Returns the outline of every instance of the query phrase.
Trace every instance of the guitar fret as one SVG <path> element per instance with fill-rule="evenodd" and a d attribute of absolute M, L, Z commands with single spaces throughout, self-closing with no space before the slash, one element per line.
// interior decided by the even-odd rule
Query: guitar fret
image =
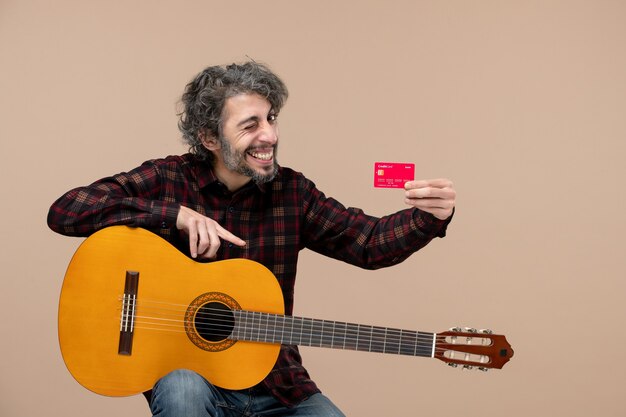
<path fill-rule="evenodd" d="M 315 325 L 317 322 L 317 320 L 310 319 L 308 320 L 309 324 L 309 346 L 314 346 L 317 339 L 313 336 L 316 336 L 315 329 Z"/>
<path fill-rule="evenodd" d="M 304 331 L 305 331 L 308 337 L 308 339 L 306 342 L 307 346 L 315 346 L 317 343 L 317 336 L 315 327 L 316 327 L 317 320 L 311 319 L 306 319 L 306 323 L 304 327 Z"/>
<path fill-rule="evenodd" d="M 253 330 L 252 334 L 253 340 L 260 341 L 261 337 L 260 330 L 261 313 L 259 312 L 254 312 L 253 315 Z"/>
<path fill-rule="evenodd" d="M 283 337 L 282 344 L 297 344 L 296 342 L 298 330 L 298 324 L 295 317 L 291 316 L 283 316 L 284 327 L 283 332 Z"/>
<path fill-rule="evenodd" d="M 385 333 L 381 333 L 386 329 L 380 327 L 374 326 L 372 329 L 371 342 L 370 351 L 372 352 L 385 353 Z"/>
<path fill-rule="evenodd" d="M 353 350 L 357 350 L 358 334 L 358 327 L 356 324 L 352 324 L 348 323 L 346 326 L 346 331 L 345 344 L 344 342 L 345 349 Z"/>
<path fill-rule="evenodd" d="M 251 334 L 252 340 L 259 340 L 259 330 L 260 332 L 259 323 L 259 312 L 253 312 L 252 317 L 252 323 L 251 325 L 252 329 Z"/>
<path fill-rule="evenodd" d="M 400 329 L 349 323 L 248 311 L 236 310 L 235 315 L 235 324 L 230 338 L 241 340 L 331 348 L 413 356 L 420 356 L 431 357 L 433 353 L 434 339 L 433 333 L 412 331 Z"/>
<path fill-rule="evenodd" d="M 276 327 L 274 335 L 274 342 L 280 343 L 282 339 L 282 330 L 284 327 L 284 316 L 280 315 L 276 315 Z"/>
<path fill-rule="evenodd" d="M 270 314 L 266 314 L 267 318 L 267 323 L 266 338 L 266 342 L 271 343 L 275 343 L 276 341 L 276 334 L 277 322 L 278 318 L 277 315 Z"/>
<path fill-rule="evenodd" d="M 255 332 L 257 328 L 256 325 L 256 318 L 257 312 L 253 312 L 250 316 L 251 319 L 249 325 L 250 331 L 250 335 L 248 340 L 256 340 Z"/>
<path fill-rule="evenodd" d="M 244 340 L 252 340 L 254 327 L 254 316 L 253 312 L 249 312 L 247 315 L 246 320 L 246 325 L 244 333 Z"/>
<path fill-rule="evenodd" d="M 322 347 L 323 345 L 323 330 L 324 324 L 323 320 L 313 320 L 312 326 L 313 328 L 313 334 L 314 342 L 317 347 Z"/>
<path fill-rule="evenodd" d="M 372 343 L 372 333 L 373 329 L 372 326 L 358 325 L 357 340 L 356 346 L 356 350 L 363 351 L 371 351 Z"/>
<path fill-rule="evenodd" d="M 403 331 L 401 339 L 400 348 L 398 353 L 404 355 L 413 355 L 417 347 L 417 333 L 410 331 Z"/>
<path fill-rule="evenodd" d="M 434 337 L 433 333 L 421 332 L 417 332 L 417 336 L 418 340 L 417 345 L 416 352 L 415 356 L 423 356 L 430 357 L 432 354 L 434 343 Z"/>
<path fill-rule="evenodd" d="M 385 344 L 384 353 L 398 353 L 400 348 L 400 334 L 398 329 L 386 328 Z"/>
<path fill-rule="evenodd" d="M 308 339 L 309 340 L 305 340 L 306 347 L 307 346 L 315 346 L 316 341 L 315 334 L 315 321 L 316 320 L 308 318 L 310 319 L 306 319 L 306 322 L 304 326 L 303 332 L 307 335 Z"/>
<path fill-rule="evenodd" d="M 299 341 L 300 345 L 304 345 L 306 346 L 305 340 L 304 338 L 306 330 L 306 324 L 305 326 L 306 320 L 305 318 L 300 318 L 300 336 Z"/>
<path fill-rule="evenodd" d="M 333 346 L 331 347 L 345 349 L 346 332 L 346 328 L 347 324 L 340 322 L 335 322 L 333 333 Z"/>
<path fill-rule="evenodd" d="M 277 315 L 272 315 L 273 317 L 273 322 L 272 331 L 271 342 L 275 342 L 276 338 L 276 331 L 277 319 Z"/>
<path fill-rule="evenodd" d="M 280 340 L 277 340 L 277 342 L 281 341 L 285 339 L 285 316 L 280 316 L 283 322 L 283 324 L 280 329 Z"/>
<path fill-rule="evenodd" d="M 266 320 L 266 313 L 259 313 L 259 322 L 258 337 L 259 341 L 262 341 L 267 342 L 267 327 L 263 325 L 264 319 L 265 318 Z"/>
<path fill-rule="evenodd" d="M 260 311 L 259 315 L 258 332 L 258 340 L 260 341 L 262 340 L 266 342 L 266 335 L 265 338 L 262 334 L 265 332 L 266 334 L 266 327 L 263 326 L 263 320 L 265 316 L 265 313 L 261 313 Z"/>
<path fill-rule="evenodd" d="M 286 344 L 293 344 L 293 319 L 291 316 L 288 321 L 289 327 L 289 332 L 288 330 L 289 335 L 288 336 L 284 342 Z"/>
<path fill-rule="evenodd" d="M 289 316 L 285 317 L 285 338 L 283 342 L 285 344 L 289 344 L 287 345 L 293 344 L 293 330 L 294 324 L 293 317 Z"/>
<path fill-rule="evenodd" d="M 327 320 L 322 320 L 320 344 L 320 347 L 332 347 L 332 335 L 327 328 L 326 329 L 328 323 L 329 326 L 331 323 L 326 321 Z"/>
<path fill-rule="evenodd" d="M 246 314 L 245 317 L 245 321 L 243 334 L 243 338 L 244 340 L 248 340 L 249 338 L 248 334 L 250 330 L 250 324 L 249 326 L 250 320 L 250 314 Z"/>

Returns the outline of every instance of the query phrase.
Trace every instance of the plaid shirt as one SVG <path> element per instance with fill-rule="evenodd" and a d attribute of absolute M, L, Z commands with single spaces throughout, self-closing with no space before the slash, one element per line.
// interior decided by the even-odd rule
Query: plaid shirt
<path fill-rule="evenodd" d="M 270 269 L 278 279 L 284 295 L 286 314 L 292 314 L 298 252 L 306 248 L 363 268 L 374 269 L 397 264 L 425 245 L 434 237 L 444 237 L 448 221 L 441 221 L 424 212 L 408 209 L 382 218 L 370 217 L 357 208 L 346 208 L 337 201 L 327 197 L 300 173 L 281 166 L 276 178 L 270 183 L 257 185 L 252 182 L 233 193 L 220 183 L 208 164 L 197 161 L 194 156 L 187 154 L 148 162 L 129 172 L 102 179 L 88 186 L 70 190 L 53 204 L 48 215 L 48 227 L 59 233 L 72 236 L 87 236 L 104 227 L 122 224 L 144 228 L 159 234 L 189 257 L 188 239 L 175 226 L 180 205 L 186 206 L 214 220 L 247 243 L 243 248 L 223 242 L 217 254 L 217 259 L 244 258 L 255 260 Z M 303 366 L 296 346 L 283 346 L 275 367 L 258 388 L 264 388 L 285 405 L 292 406 L 319 391 Z"/>

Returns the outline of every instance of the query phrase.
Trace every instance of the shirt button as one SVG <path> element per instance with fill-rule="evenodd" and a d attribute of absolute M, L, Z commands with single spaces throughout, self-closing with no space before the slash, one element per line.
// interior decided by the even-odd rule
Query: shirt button
<path fill-rule="evenodd" d="M 231 206 L 229 208 L 228 206 L 228 210 L 231 214 L 232 213 L 236 210 L 233 209 L 235 208 Z"/>
<path fill-rule="evenodd" d="M 162 222 L 161 227 L 163 229 L 167 229 L 168 227 L 166 222 L 164 222 L 166 221 Z"/>

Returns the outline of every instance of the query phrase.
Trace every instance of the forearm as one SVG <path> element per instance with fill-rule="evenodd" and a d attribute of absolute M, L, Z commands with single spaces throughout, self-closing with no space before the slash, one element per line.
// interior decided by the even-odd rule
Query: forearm
<path fill-rule="evenodd" d="M 53 231 L 70 236 L 86 236 L 102 228 L 120 224 L 150 228 L 157 228 L 174 226 L 177 214 L 180 206 L 176 203 L 169 203 L 159 200 L 158 189 L 158 177 L 154 168 L 144 165 L 136 170 L 100 180 L 88 186 L 76 188 L 66 193 L 53 203 L 49 211 L 47 220 L 49 226 Z"/>
<path fill-rule="evenodd" d="M 49 227 L 55 232 L 70 236 L 86 236 L 105 227 L 122 224 L 132 226 L 150 228 L 166 228 L 175 225 L 176 216 L 180 207 L 178 204 L 168 203 L 137 197 L 121 197 L 103 196 L 98 198 L 86 187 L 72 190 L 61 197 L 50 208 L 47 219 Z"/>
<path fill-rule="evenodd" d="M 428 213 L 415 209 L 408 209 L 379 219 L 364 249 L 365 259 L 369 268 L 375 269 L 394 265 L 403 261 L 411 255 L 424 247 L 437 237 L 445 237 L 447 226 L 451 219 L 441 220 Z"/>
<path fill-rule="evenodd" d="M 315 243 L 310 246 L 315 251 L 366 269 L 376 269 L 390 266 L 400 263 L 414 253 L 428 244 L 433 238 L 445 236 L 445 232 L 449 219 L 445 221 L 438 220 L 431 215 L 417 210 L 404 210 L 389 216 L 378 218 L 366 215 L 360 210 L 351 208 L 346 210 L 347 217 L 314 238 Z"/>

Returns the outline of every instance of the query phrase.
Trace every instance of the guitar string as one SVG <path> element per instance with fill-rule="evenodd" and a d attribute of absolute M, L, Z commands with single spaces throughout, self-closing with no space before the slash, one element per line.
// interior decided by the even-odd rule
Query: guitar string
<path fill-rule="evenodd" d="M 226 310 L 204 307 L 204 311 L 199 311 L 196 307 L 195 312 L 195 317 L 212 317 L 221 316 L 228 317 L 225 320 L 230 327 L 230 318 L 224 314 L 230 312 L 241 315 L 252 316 L 247 318 L 260 321 L 265 319 L 265 321 L 273 319 L 275 325 L 278 320 L 293 322 L 299 322 L 303 326 L 305 322 L 309 322 L 313 326 L 323 326 L 328 323 L 332 323 L 334 329 L 345 326 L 347 331 L 351 327 L 363 328 L 367 329 L 371 328 L 375 331 L 386 331 L 387 333 L 394 332 L 399 336 L 405 333 L 412 333 L 423 334 L 423 337 L 429 338 L 431 333 L 387 327 L 376 326 L 321 319 L 317 319 L 294 316 L 289 316 L 275 313 L 257 312 L 245 310 Z M 490 335 L 485 333 L 464 333 L 457 336 L 461 337 L 465 336 L 475 339 L 490 339 Z M 152 309 L 153 311 L 170 313 L 174 317 L 178 317 L 182 313 L 188 309 L 180 310 L 167 310 L 163 309 L 159 310 Z M 137 304 L 143 311 L 151 309 L 150 307 L 145 307 L 143 302 Z M 163 319 L 163 317 L 154 317 L 158 319 Z M 185 305 L 179 304 L 177 305 L 182 307 Z M 156 302 L 162 304 L 162 302 Z M 210 312 L 216 312 L 216 314 Z"/>
<path fill-rule="evenodd" d="M 303 346 L 318 347 L 328 347 L 345 350 L 362 351 L 367 351 L 375 353 L 395 353 L 408 356 L 432 356 L 428 353 L 432 348 L 432 341 L 425 344 L 420 344 L 410 349 L 399 349 L 396 353 L 380 347 L 382 345 L 372 345 L 365 349 L 360 344 L 354 343 L 346 343 L 338 345 L 331 343 L 319 343 L 321 344 L 308 343 L 304 344 L 302 340 L 293 340 L 292 344 Z M 484 366 L 489 364 L 489 356 L 485 354 L 477 354 L 473 353 L 468 355 L 467 353 L 461 350 L 454 350 L 453 347 L 442 347 L 436 346 L 435 349 L 436 356 L 443 356 L 447 359 L 451 360 L 463 358 L 461 361 Z M 174 329 L 168 329 L 149 327 L 149 325 L 140 325 L 135 328 L 150 331 L 164 331 L 172 333 L 186 334 L 186 330 Z M 460 357 L 446 356 L 445 354 L 451 352 L 455 352 Z M 278 344 L 282 341 L 265 340 L 266 343 L 274 343 Z M 441 342 L 446 339 L 438 337 L 435 339 Z M 246 339 L 241 339 L 235 338 L 234 341 L 246 341 Z M 464 345 L 458 345 L 458 349 L 462 349 Z M 419 352 L 424 352 L 424 355 L 420 355 Z M 264 342 L 257 340 L 252 340 L 258 342 Z M 217 342 L 222 342 L 222 339 Z"/>
<path fill-rule="evenodd" d="M 401 329 L 380 327 L 317 319 L 311 319 L 293 316 L 287 316 L 270 313 L 242 311 L 237 309 L 235 315 L 240 315 L 240 323 L 249 320 L 253 321 L 251 329 L 255 331 L 262 322 L 267 326 L 275 329 L 282 324 L 282 329 L 287 325 L 292 327 L 301 327 L 303 331 L 312 331 L 317 333 L 321 332 L 321 336 L 327 336 L 325 333 L 332 337 L 332 332 L 343 331 L 347 333 L 359 332 L 360 334 L 371 333 L 372 337 L 401 338 L 408 338 L 412 334 L 416 334 L 418 339 L 420 338 L 432 340 L 432 337 L 422 332 Z M 232 327 L 233 320 L 226 311 L 219 309 L 204 308 L 215 312 L 216 313 L 196 312 L 195 316 L 211 320 L 213 326 Z M 150 319 L 166 321 L 173 321 L 179 324 L 184 324 L 184 320 L 169 319 L 164 316 L 158 317 L 153 317 L 137 315 L 135 319 Z M 249 329 L 244 325 L 239 324 L 238 328 L 245 332 Z M 200 322 L 196 327 L 203 326 L 207 323 Z M 212 329 L 211 324 L 207 324 L 205 329 Z M 324 328 L 328 325 L 332 325 L 330 329 Z M 145 313 L 146 308 L 140 309 Z M 169 315 L 172 310 L 166 311 Z M 204 326 L 199 328 L 204 331 Z M 183 311 L 174 312 L 180 314 Z M 169 317 L 178 317 L 172 315 Z"/>
<path fill-rule="evenodd" d="M 379 333 L 362 332 L 358 334 L 354 332 L 327 332 L 321 329 L 304 329 L 304 331 L 295 331 L 287 335 L 283 334 L 282 328 L 263 329 L 258 327 L 250 327 L 226 325 L 222 325 L 223 330 L 214 328 L 220 326 L 202 326 L 194 325 L 194 329 L 203 335 L 209 337 L 213 336 L 225 338 L 232 337 L 239 340 L 247 340 L 279 342 L 298 341 L 302 344 L 306 342 L 315 345 L 317 340 L 323 343 L 328 340 L 334 343 L 351 343 L 360 340 L 365 343 L 370 340 L 373 347 L 384 344 L 401 348 L 414 345 L 428 347 L 432 346 L 432 337 L 426 339 L 418 337 L 409 337 L 405 335 L 401 338 Z M 146 318 L 138 316 L 135 322 L 135 329 L 144 326 L 150 326 L 156 330 L 180 332 L 186 332 L 181 324 L 185 321 L 180 321 L 176 324 L 151 321 L 151 317 Z"/>
<path fill-rule="evenodd" d="M 432 342 L 419 344 L 417 346 L 407 345 L 402 345 L 401 349 L 394 351 L 384 347 L 381 343 L 363 346 L 363 343 L 355 343 L 356 339 L 349 340 L 345 343 L 335 343 L 322 341 L 321 343 L 314 343 L 306 339 L 300 340 L 299 338 L 295 338 L 289 342 L 278 340 L 262 340 L 254 339 L 249 341 L 263 343 L 286 344 L 315 347 L 329 347 L 338 349 L 349 350 L 366 351 L 382 353 L 394 353 L 412 356 L 430 356 L 430 354 L 419 355 L 420 352 L 425 353 L 431 352 L 432 346 Z M 179 329 L 167 329 L 151 327 L 147 324 L 137 325 L 136 329 L 151 331 L 163 331 L 171 333 L 186 334 L 186 331 Z M 219 343 L 226 339 L 230 339 L 236 341 L 248 341 L 247 339 L 234 337 L 236 338 L 224 337 L 221 333 L 218 335 L 224 338 L 212 343 Z M 436 347 L 434 352 L 441 354 L 453 350 L 449 348 Z M 486 356 L 484 355 L 473 354 L 473 356 Z M 459 344 L 459 349 L 463 346 Z"/>
<path fill-rule="evenodd" d="M 299 338 L 295 334 L 290 341 L 284 340 L 274 340 L 268 337 L 264 340 L 259 336 L 247 339 L 245 337 L 232 337 L 221 332 L 222 333 L 204 333 L 205 336 L 217 336 L 221 337 L 220 342 L 226 339 L 230 338 L 234 340 L 249 340 L 259 342 L 292 344 L 315 347 L 317 346 L 339 348 L 346 350 L 355 350 L 385 353 L 394 353 L 415 356 L 431 356 L 428 352 L 432 351 L 432 337 L 427 341 L 406 341 L 398 345 L 398 349 L 388 349 L 389 345 L 393 346 L 394 344 L 380 340 L 370 340 L 348 336 L 337 341 L 320 338 L 318 344 L 309 338 Z M 485 354 L 475 353 L 468 353 L 461 350 L 454 350 L 470 346 L 482 346 L 480 345 L 467 345 L 463 344 L 451 345 L 446 344 L 445 348 L 437 345 L 436 344 L 435 351 L 440 357 L 448 352 L 455 352 L 461 355 L 465 355 L 465 361 L 485 365 L 489 363 L 489 356 Z M 136 328 L 140 329 L 154 331 L 164 331 L 174 333 L 185 334 L 187 333 L 180 325 L 138 321 Z M 446 336 L 441 336 L 437 335 L 435 339 L 439 345 L 441 343 L 446 343 Z M 427 354 L 420 355 L 419 352 Z M 447 359 L 455 359 L 450 357 Z"/>
<path fill-rule="evenodd" d="M 307 339 L 310 346 L 318 345 L 312 341 L 312 336 L 319 337 L 319 346 L 324 345 L 324 339 L 338 337 L 338 341 L 343 343 L 343 349 L 350 349 L 354 341 L 354 348 L 358 350 L 357 341 L 369 343 L 369 351 L 380 351 L 381 345 L 383 353 L 387 351 L 387 345 L 398 346 L 398 353 L 410 354 L 403 347 L 415 345 L 415 355 L 418 349 L 431 349 L 433 341 L 432 333 L 348 323 L 267 313 L 235 310 L 251 317 L 246 318 L 246 324 L 237 326 L 239 337 L 234 339 L 245 340 L 247 334 L 254 333 L 257 337 L 247 336 L 250 340 L 261 341 L 261 335 L 265 334 L 265 341 L 274 343 L 286 341 L 276 337 L 276 332 L 280 331 L 283 337 L 285 329 L 284 324 L 282 328 L 273 327 L 274 339 L 268 340 L 271 330 L 263 332 L 258 325 L 262 324 L 261 317 L 265 315 L 267 319 L 272 318 L 295 322 L 300 319 L 300 327 L 306 321 L 310 321 L 312 325 L 310 329 L 302 327 L 301 330 L 311 333 Z M 185 324 L 185 320 L 167 319 L 162 317 L 136 316 L 135 327 L 139 329 L 186 333 L 186 330 L 178 330 L 179 326 Z M 215 336 L 226 338 L 224 331 L 209 334 L 208 330 L 214 331 L 215 325 L 204 326 L 197 323 L 194 327 L 208 337 Z M 296 335 L 290 334 L 293 344 L 303 344 L 307 340 L 302 333 L 298 335 L 296 327 Z M 489 339 L 489 335 L 473 334 L 463 335 L 471 339 Z M 225 324 L 216 325 L 230 329 L 234 329 L 232 319 L 228 318 Z M 162 309 L 168 314 L 179 314 L 186 310 Z M 342 339 L 341 328 L 337 334 L 337 323 L 347 326 Z M 154 304 L 184 307 L 184 305 L 159 302 L 152 302 Z M 447 337 L 438 335 L 435 340 L 440 343 L 445 343 Z M 223 314 L 227 311 L 205 307 L 204 310 L 214 311 Z M 150 320 L 164 320 L 176 322 L 174 324 L 168 324 L 161 322 L 150 322 Z M 442 348 L 436 347 L 435 351 L 439 353 L 452 350 L 449 348 Z M 333 323 L 334 327 L 330 329 L 324 329 L 325 323 Z M 215 314 L 207 313 L 213 317 L 213 322 L 218 321 L 224 322 L 226 320 L 215 320 Z M 247 322 L 248 318 L 253 322 L 250 328 Z M 460 343 L 456 345 L 460 348 L 468 345 Z M 489 346 L 484 344 L 475 344 L 471 346 Z M 196 312 L 196 316 L 207 314 L 200 312 Z M 161 326 L 158 329 L 144 326 Z M 356 329 L 349 330 L 349 326 L 356 326 Z M 409 338 L 408 334 L 414 334 L 415 338 Z M 286 328 L 287 331 L 293 332 L 293 328 Z M 144 303 L 137 303 L 138 308 Z M 163 329 L 164 326 L 175 327 Z M 472 354 L 481 357 L 486 355 Z M 364 332 L 361 328 L 368 330 Z M 330 344 L 334 344 L 333 339 Z M 243 336 L 239 335 L 243 332 Z"/>
<path fill-rule="evenodd" d="M 323 337 L 332 337 L 332 332 L 358 333 L 359 337 L 369 335 L 373 338 L 389 340 L 391 343 L 396 339 L 402 342 L 402 339 L 410 339 L 411 334 L 417 334 L 416 339 L 426 339 L 427 343 L 431 343 L 432 339 L 430 333 L 393 328 L 389 328 L 317 319 L 311 319 L 293 316 L 278 315 L 270 313 L 264 313 L 236 310 L 247 316 L 245 320 L 251 319 L 253 322 L 250 330 L 245 326 L 239 325 L 238 329 L 244 332 L 250 331 L 259 331 L 259 326 L 263 320 L 266 325 L 275 329 L 282 324 L 278 322 L 283 320 L 282 325 L 283 330 L 286 326 L 288 331 L 295 329 L 297 330 L 299 325 L 302 331 L 311 332 L 315 332 L 315 336 L 320 335 Z M 480 345 L 485 346 L 484 342 L 490 340 L 489 336 L 484 334 L 467 334 L 462 336 L 468 337 L 473 340 L 480 339 L 481 341 Z M 233 327 L 232 318 L 220 319 L 215 315 L 212 319 L 213 326 L 218 326 L 217 322 L 221 322 L 225 323 L 220 326 Z M 195 325 L 200 330 L 206 330 L 200 324 Z M 217 309 L 216 311 L 223 316 L 224 310 Z M 164 317 L 155 317 L 154 319 L 159 319 L 164 320 Z M 202 313 L 196 313 L 196 316 L 202 316 Z M 331 325 L 329 330 L 326 325 Z M 270 323 L 273 319 L 274 323 Z"/>
<path fill-rule="evenodd" d="M 258 339 L 285 340 L 289 339 L 296 340 L 327 339 L 333 339 L 351 341 L 365 338 L 372 339 L 372 343 L 402 344 L 415 343 L 422 343 L 426 345 L 432 345 L 432 337 L 410 337 L 407 335 L 390 335 L 386 333 L 341 331 L 337 332 L 326 331 L 322 328 L 314 329 L 305 328 L 299 329 L 294 329 L 288 328 L 285 333 L 282 327 L 263 328 L 252 326 L 230 325 L 202 326 L 197 324 L 192 327 L 201 334 L 208 336 L 223 336 L 229 331 L 231 335 L 234 333 L 236 338 L 245 339 L 247 334 L 249 338 Z M 148 325 L 158 327 L 162 330 L 176 330 L 185 328 L 183 320 L 176 324 L 151 321 L 149 317 L 137 317 L 135 324 L 135 329 L 143 325 Z"/>
<path fill-rule="evenodd" d="M 369 325 L 322 319 L 317 319 L 273 313 L 262 312 L 246 310 L 226 310 L 207 307 L 205 305 L 195 308 L 194 313 L 195 317 L 209 317 L 214 316 L 214 312 L 221 314 L 234 311 L 240 314 L 246 314 L 251 316 L 252 320 L 263 320 L 263 316 L 267 319 L 290 321 L 294 322 L 299 321 L 302 323 L 309 322 L 313 324 L 322 326 L 326 323 L 333 323 L 335 327 L 340 326 L 364 328 L 366 329 L 371 328 L 377 331 L 383 331 L 401 333 L 417 333 L 429 338 L 431 333 L 427 332 Z M 174 317 L 179 317 L 181 313 L 187 312 L 190 306 L 183 304 L 177 304 L 158 301 L 141 299 L 136 301 L 138 307 L 142 307 L 142 311 L 152 308 L 152 311 L 163 312 L 168 312 Z M 475 339 L 490 339 L 491 334 L 483 333 L 463 333 L 458 335 L 460 337 L 469 337 Z M 146 307 L 150 304 L 154 304 L 178 307 L 181 309 L 162 309 L 156 311 L 154 307 Z"/>
<path fill-rule="evenodd" d="M 249 315 L 254 320 L 262 320 L 262 317 L 291 321 L 308 321 L 314 324 L 334 323 L 335 325 L 342 325 L 356 327 L 371 328 L 382 331 L 404 332 L 427 333 L 417 331 L 368 325 L 321 319 L 317 319 L 273 313 L 251 311 L 247 310 L 223 310 L 223 309 L 201 306 L 201 308 L 195 308 L 194 313 L 195 317 L 208 318 L 230 312 L 238 312 L 234 314 L 242 314 Z M 173 304 L 161 302 L 155 302 L 142 300 L 141 303 L 137 301 L 136 306 L 144 311 L 151 309 L 158 312 L 171 313 L 172 316 L 177 317 L 181 314 L 187 312 L 188 306 L 181 304 Z M 184 307 L 178 310 L 168 309 L 156 309 L 153 307 L 148 307 L 148 303 L 164 304 L 172 306 Z"/>
<path fill-rule="evenodd" d="M 249 340 L 273 343 L 289 343 L 313 346 L 331 345 L 331 347 L 339 348 L 334 340 L 335 334 L 343 349 L 366 350 L 384 353 L 394 353 L 417 356 L 422 350 L 431 351 L 433 342 L 432 333 L 420 332 L 409 330 L 362 325 L 325 320 L 288 316 L 266 313 L 235 310 L 251 317 L 245 317 L 252 319 L 252 327 L 239 326 L 238 336 L 234 340 L 246 340 L 246 334 Z M 295 335 L 290 333 L 291 341 L 276 337 L 276 331 L 280 330 L 283 336 L 285 328 L 279 328 L 273 327 L 274 337 L 270 337 L 270 332 L 262 332 L 258 326 L 265 314 L 267 320 L 271 317 L 291 321 L 297 325 L 296 321 L 300 319 L 300 336 L 297 327 Z M 169 320 L 162 317 L 137 317 L 137 319 L 146 318 L 146 322 L 136 322 L 135 328 L 164 331 L 162 322 L 152 322 L 148 320 Z M 216 319 L 212 319 L 214 324 L 204 328 L 197 323 L 194 327 L 197 331 L 203 332 L 204 336 L 209 337 L 216 336 L 225 339 L 233 334 L 225 335 L 224 330 L 209 334 L 208 330 L 214 331 Z M 168 313 L 178 315 L 187 310 L 184 305 L 156 301 L 151 304 L 181 307 L 179 310 L 165 309 Z M 461 354 L 470 355 L 480 358 L 472 362 L 479 364 L 485 364 L 486 355 L 465 353 L 461 351 L 455 351 Z M 182 332 L 186 333 L 186 331 L 177 329 L 185 320 L 170 320 L 178 323 L 169 325 L 172 329 L 165 329 L 165 331 Z M 488 335 L 467 334 L 468 339 L 488 339 Z M 435 346 L 435 352 L 439 354 L 455 350 L 448 347 L 442 348 Z M 336 334 L 336 323 L 347 326 L 342 339 L 341 330 Z M 334 323 L 333 333 L 327 332 L 324 328 L 324 323 Z M 229 316 L 226 326 L 230 331 L 234 330 L 233 322 Z M 201 306 L 206 310 L 216 311 L 222 315 L 226 312 L 222 309 L 217 309 Z M 438 336 L 435 340 L 439 343 L 446 343 L 445 336 Z M 408 334 L 416 334 L 414 340 L 406 340 Z M 310 329 L 303 326 L 305 321 L 309 321 L 312 327 Z M 348 326 L 357 326 L 356 335 Z M 310 332 L 308 339 L 302 334 L 303 331 Z M 457 350 L 468 345 L 458 344 Z M 207 313 L 196 312 L 196 316 L 201 316 Z M 413 352 L 406 351 L 407 343 Z M 489 346 L 484 344 L 475 344 L 472 346 Z M 362 347 L 363 343 L 368 344 L 368 348 Z M 319 337 L 317 343 L 312 336 Z M 161 326 L 161 328 L 145 327 L 150 326 Z M 369 332 L 364 332 L 361 327 L 369 330 Z M 330 338 L 330 343 L 324 340 Z M 316 329 L 315 324 L 321 327 Z M 287 330 L 293 332 L 293 328 Z M 423 340 L 420 341 L 420 333 Z M 262 335 L 266 335 L 262 341 Z M 394 347 L 393 350 L 387 347 Z M 208 312 L 212 316 L 216 315 Z M 243 332 L 243 337 L 239 334 Z"/>

